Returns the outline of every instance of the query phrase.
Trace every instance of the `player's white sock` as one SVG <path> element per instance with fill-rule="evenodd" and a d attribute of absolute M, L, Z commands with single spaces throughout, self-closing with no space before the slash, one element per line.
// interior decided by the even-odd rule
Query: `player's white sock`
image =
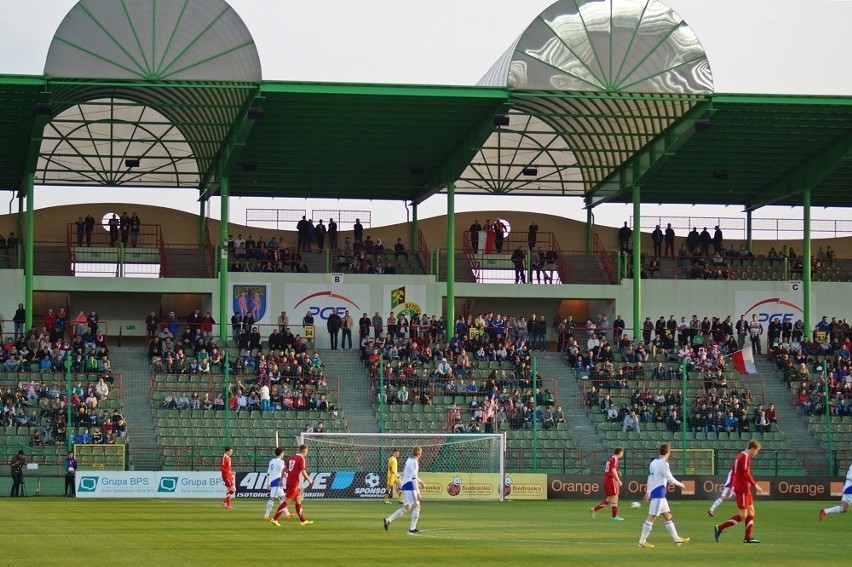
<path fill-rule="evenodd" d="M 419 518 L 420 510 L 418 509 L 413 509 L 411 513 L 411 518 L 410 525 L 409 529 L 412 530 L 416 529 L 417 522 Z"/>
<path fill-rule="evenodd" d="M 268 499 L 266 504 L 266 508 L 265 512 L 264 517 L 269 517 L 271 513 L 272 508 L 274 504 L 273 500 L 272 499 Z"/>
<path fill-rule="evenodd" d="M 290 512 L 288 508 L 289 507 L 284 507 L 282 511 L 283 516 L 285 517 L 290 516 Z"/>
<path fill-rule="evenodd" d="M 709 509 L 714 512 L 723 502 L 723 497 L 722 499 L 721 497 L 716 499 L 710 507 Z"/>
<path fill-rule="evenodd" d="M 399 508 L 392 514 L 387 518 L 388 522 L 391 522 L 405 514 L 405 508 Z"/>
<path fill-rule="evenodd" d="M 643 524 L 640 538 L 639 543 L 645 543 L 647 539 L 653 528 L 653 524 L 646 520 Z"/>
<path fill-rule="evenodd" d="M 844 511 L 842 507 L 838 505 L 833 507 L 824 509 L 825 513 L 828 514 L 836 514 L 843 513 Z"/>
<path fill-rule="evenodd" d="M 677 542 L 681 539 L 678 534 L 676 527 L 673 521 L 666 521 L 664 525 L 666 529 L 674 541 Z"/>

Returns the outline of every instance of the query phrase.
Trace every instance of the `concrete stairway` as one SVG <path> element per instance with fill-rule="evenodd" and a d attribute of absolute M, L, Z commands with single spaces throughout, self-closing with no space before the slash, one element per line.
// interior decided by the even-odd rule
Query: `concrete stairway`
<path fill-rule="evenodd" d="M 785 381 L 776 376 L 775 365 L 765 356 L 756 356 L 755 365 L 765 384 L 765 395 L 764 406 L 768 407 L 768 403 L 775 403 L 780 430 L 783 431 L 785 440 L 792 450 L 800 454 L 804 452 L 812 452 L 820 448 L 820 442 L 807 428 L 807 418 L 800 415 L 792 399 L 792 393 L 788 388 Z M 808 473 L 817 474 L 824 474 L 824 463 L 816 462 L 812 459 L 801 459 Z"/>
<path fill-rule="evenodd" d="M 154 415 L 148 399 L 149 377 L 149 367 L 144 346 L 127 346 L 110 348 L 110 358 L 114 369 L 123 372 L 122 412 L 128 424 L 128 440 L 130 460 L 129 466 L 131 470 L 162 470 L 162 447 L 156 434 Z"/>
<path fill-rule="evenodd" d="M 540 353 L 536 355 L 537 359 L 538 371 L 543 378 L 557 378 L 558 390 L 557 404 L 561 405 L 565 414 L 567 424 L 572 436 L 581 450 L 586 453 L 598 450 L 607 450 L 607 443 L 587 414 L 583 401 L 582 382 L 575 377 L 575 373 L 565 362 L 561 353 Z"/>
<path fill-rule="evenodd" d="M 378 425 L 372 409 L 372 397 L 368 372 L 359 358 L 359 352 L 356 347 L 351 350 L 320 350 L 320 356 L 323 362 L 325 376 L 338 376 L 340 392 L 337 405 L 344 413 L 349 431 L 361 433 L 378 433 Z"/>

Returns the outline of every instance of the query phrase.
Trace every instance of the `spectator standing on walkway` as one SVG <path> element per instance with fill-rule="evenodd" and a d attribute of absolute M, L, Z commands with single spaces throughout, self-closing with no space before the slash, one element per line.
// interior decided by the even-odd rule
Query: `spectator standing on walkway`
<path fill-rule="evenodd" d="M 659 224 L 657 224 L 655 229 L 652 233 L 653 253 L 656 257 L 662 256 L 662 245 L 664 240 L 664 236 Z"/>
<path fill-rule="evenodd" d="M 525 258 L 525 254 L 519 246 L 513 253 L 511 257 L 511 260 L 514 266 L 515 280 L 514 284 L 526 283 L 525 270 L 524 264 Z"/>
<path fill-rule="evenodd" d="M 330 217 L 327 228 L 327 233 L 329 244 L 329 248 L 332 250 L 338 249 L 337 232 L 338 231 L 337 224 L 332 217 L 331 219 Z"/>
<path fill-rule="evenodd" d="M 540 227 L 533 221 L 529 226 L 528 233 L 528 247 L 530 251 L 536 248 L 537 240 L 537 234 Z"/>
<path fill-rule="evenodd" d="M 675 233 L 672 227 L 671 223 L 668 223 L 665 231 L 664 238 L 664 251 L 665 255 L 674 258 L 675 254 L 674 249 Z"/>
<path fill-rule="evenodd" d="M 621 253 L 627 253 L 628 251 L 630 238 L 632 234 L 632 231 L 629 227 L 627 221 L 625 221 L 623 227 L 619 228 L 618 235 L 619 249 Z"/>
<path fill-rule="evenodd" d="M 333 310 L 327 320 L 327 328 L 330 338 L 330 345 L 332 350 L 337 350 L 338 346 L 338 337 L 342 322 L 342 319 L 335 309 Z"/>
<path fill-rule="evenodd" d="M 752 320 L 749 324 L 749 336 L 751 341 L 752 351 L 754 355 L 761 355 L 761 338 L 760 338 L 764 331 L 763 326 L 758 320 L 756 314 L 752 316 Z"/>

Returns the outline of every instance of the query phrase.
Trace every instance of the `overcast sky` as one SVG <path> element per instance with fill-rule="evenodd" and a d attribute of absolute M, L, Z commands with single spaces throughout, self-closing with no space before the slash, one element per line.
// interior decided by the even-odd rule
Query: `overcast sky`
<path fill-rule="evenodd" d="M 474 85 L 534 18 L 552 2 L 548 0 L 233 0 L 229 2 L 245 22 L 258 47 L 265 80 L 422 84 Z M 695 31 L 709 57 L 716 93 L 852 95 L 852 75 L 849 71 L 849 26 L 852 21 L 852 2 L 845 0 L 665 0 Z M 76 2 L 72 0 L 0 0 L 0 74 L 41 75 L 51 38 L 67 12 Z M 392 223 L 406 220 L 404 205 L 341 201 L 324 202 L 275 199 L 274 208 L 315 208 L 372 209 Z M 456 211 L 474 210 L 526 209 L 545 212 L 553 209 L 553 198 L 457 198 Z M 661 215 L 738 216 L 738 208 L 659 208 L 648 204 L 642 214 Z M 122 189 L 121 195 L 109 190 L 86 190 L 85 199 L 94 202 L 150 200 L 152 193 Z M 67 189 L 38 188 L 35 205 L 41 207 L 80 201 L 80 189 L 69 198 Z M 194 191 L 171 192 L 154 192 L 156 200 L 194 213 L 198 208 Z M 596 209 L 596 221 L 617 226 L 631 214 L 630 206 L 610 205 Z M 246 209 L 270 205 L 251 199 L 232 200 L 231 222 L 244 222 Z M 420 206 L 420 218 L 445 214 L 446 198 L 438 195 Z M 755 213 L 759 217 L 801 218 L 801 209 L 770 208 Z M 213 200 L 211 215 L 218 219 L 218 200 Z M 828 214 L 815 209 L 815 219 Z"/>

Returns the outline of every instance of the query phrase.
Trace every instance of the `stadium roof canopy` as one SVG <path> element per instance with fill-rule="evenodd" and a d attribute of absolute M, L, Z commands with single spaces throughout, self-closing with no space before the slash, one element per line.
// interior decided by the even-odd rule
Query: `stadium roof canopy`
<path fill-rule="evenodd" d="M 364 198 L 421 201 L 455 181 L 455 193 L 582 196 L 588 204 L 632 201 L 632 188 L 639 184 L 643 202 L 715 204 L 741 204 L 749 209 L 768 204 L 800 205 L 802 189 L 810 187 L 813 206 L 852 206 L 852 98 L 714 94 L 709 59 L 689 26 L 663 3 L 655 0 L 558 0 L 535 19 L 475 87 L 301 83 L 263 80 L 256 46 L 243 22 L 224 0 L 172 3 L 149 0 L 82 0 L 67 15 L 51 42 L 43 76 L 0 76 L 0 189 L 20 190 L 31 174 L 36 185 L 195 188 L 202 199 L 216 195 L 226 174 L 231 196 Z"/>

